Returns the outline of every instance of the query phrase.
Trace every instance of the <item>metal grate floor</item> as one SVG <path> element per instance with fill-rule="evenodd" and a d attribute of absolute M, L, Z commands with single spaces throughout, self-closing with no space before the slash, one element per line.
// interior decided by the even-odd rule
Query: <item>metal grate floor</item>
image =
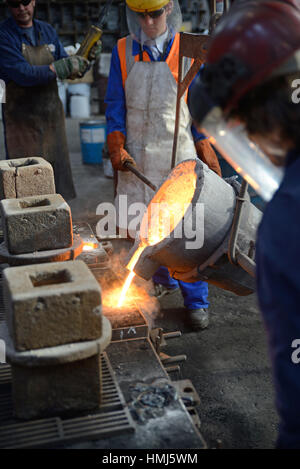
<path fill-rule="evenodd" d="M 115 411 L 71 419 L 63 420 L 59 418 L 52 418 L 16 424 L 6 425 L 0 427 L 0 449 L 32 448 L 32 449 L 68 444 L 86 440 L 98 439 L 130 431 L 133 431 L 133 427 L 129 422 L 129 414 L 127 409 Z"/>
<path fill-rule="evenodd" d="M 126 408 L 123 396 L 113 376 L 112 370 L 107 356 L 104 352 L 101 356 L 102 362 L 102 404 L 100 409 L 95 413 L 82 417 L 64 419 L 57 417 L 18 423 L 18 422 L 13 416 L 13 410 L 11 392 L 11 370 L 9 365 L 0 365 L 0 448 L 32 448 L 47 447 L 53 445 L 67 444 L 86 440 L 96 439 L 121 433 L 134 431 L 134 427 L 128 409 Z"/>

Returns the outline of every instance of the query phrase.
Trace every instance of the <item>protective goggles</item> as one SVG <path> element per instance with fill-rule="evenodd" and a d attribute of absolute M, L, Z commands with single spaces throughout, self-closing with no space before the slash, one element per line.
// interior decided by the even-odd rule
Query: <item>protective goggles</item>
<path fill-rule="evenodd" d="M 166 8 L 161 8 L 161 9 L 150 12 L 137 12 L 137 15 L 141 18 L 146 18 L 144 17 L 149 16 L 153 19 L 160 17 L 163 13 L 165 9 Z"/>
<path fill-rule="evenodd" d="M 27 6 L 33 1 L 31 0 L 23 0 L 16 2 L 18 1 L 7 0 L 7 2 L 10 7 L 15 9 L 20 7 L 21 3 L 23 6 Z"/>

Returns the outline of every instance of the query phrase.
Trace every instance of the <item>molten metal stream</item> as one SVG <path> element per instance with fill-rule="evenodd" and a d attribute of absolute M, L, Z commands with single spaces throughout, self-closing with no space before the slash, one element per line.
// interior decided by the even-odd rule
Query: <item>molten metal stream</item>
<path fill-rule="evenodd" d="M 146 247 L 155 245 L 167 238 L 183 218 L 188 207 L 191 203 L 195 192 L 197 177 L 195 170 L 196 161 L 186 161 L 177 166 L 152 199 L 143 218 L 141 225 L 140 244 L 127 266 L 130 272 L 126 279 L 118 304 L 118 308 L 122 306 L 127 292 L 135 275 L 133 270 L 141 255 Z"/>
<path fill-rule="evenodd" d="M 126 294 L 130 287 L 132 281 L 135 275 L 133 271 L 134 268 L 141 254 L 145 248 L 147 246 L 139 246 L 138 248 L 132 257 L 127 267 L 130 271 L 125 281 L 121 294 L 117 307 L 122 307 Z"/>
<path fill-rule="evenodd" d="M 126 294 L 128 290 L 135 275 L 135 274 L 132 270 L 127 277 L 121 293 L 121 295 L 117 306 L 121 308 L 125 299 Z"/>

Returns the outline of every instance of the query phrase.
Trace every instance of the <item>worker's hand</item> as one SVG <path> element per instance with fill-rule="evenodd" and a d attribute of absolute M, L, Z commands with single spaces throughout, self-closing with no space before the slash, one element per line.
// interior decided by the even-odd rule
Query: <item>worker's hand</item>
<path fill-rule="evenodd" d="M 93 61 L 97 60 L 101 53 L 102 49 L 102 44 L 101 40 L 98 40 L 91 49 L 89 53 L 88 58 L 89 61 Z"/>
<path fill-rule="evenodd" d="M 86 72 L 90 66 L 90 62 L 83 57 L 74 55 L 74 56 L 67 57 L 59 60 L 53 63 L 51 69 L 53 68 L 57 76 L 60 80 L 81 78 Z"/>
<path fill-rule="evenodd" d="M 219 163 L 218 158 L 216 154 L 211 145 L 207 139 L 202 139 L 204 140 L 199 140 L 195 142 L 196 151 L 199 158 L 202 161 L 213 171 L 221 177 L 222 177 L 221 169 Z"/>
<path fill-rule="evenodd" d="M 124 148 L 125 140 L 125 136 L 122 132 L 118 131 L 113 131 L 108 135 L 107 140 L 108 149 L 113 168 L 117 171 L 129 171 L 124 164 L 128 162 L 136 167 L 135 161 Z"/>

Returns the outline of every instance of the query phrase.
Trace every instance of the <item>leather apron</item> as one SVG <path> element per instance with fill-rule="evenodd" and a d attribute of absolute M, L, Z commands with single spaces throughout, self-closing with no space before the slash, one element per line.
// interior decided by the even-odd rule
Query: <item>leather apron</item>
<path fill-rule="evenodd" d="M 52 79 L 48 84 L 29 87 L 24 87 L 12 82 L 8 83 L 6 90 L 6 104 L 3 105 L 7 158 L 11 159 L 29 157 L 42 157 L 52 164 L 54 171 L 56 191 L 66 199 L 70 199 L 76 197 L 72 176 L 66 137 L 65 118 L 62 104 L 59 98 L 56 79 Z M 29 64 L 34 66 L 51 64 L 55 60 L 48 46 L 49 45 L 33 46 L 22 43 L 22 54 Z"/>
<path fill-rule="evenodd" d="M 177 92 L 177 83 L 167 63 L 162 61 L 152 62 L 134 61 L 132 54 L 132 38 L 127 36 L 126 55 L 127 78 L 125 84 L 126 108 L 126 149 L 135 160 L 138 169 L 159 188 L 171 171 L 172 152 L 175 124 L 175 116 Z M 117 224 L 121 230 L 126 229 L 126 221 L 124 215 L 124 204 L 120 202 L 120 196 L 127 195 L 127 204 L 129 209 L 131 204 L 139 202 L 148 205 L 154 194 L 153 190 L 143 183 L 132 173 L 118 171 L 117 193 L 115 201 L 117 213 Z M 191 117 L 185 100 L 181 98 L 180 123 L 177 156 L 177 163 L 184 160 L 197 158 L 196 150 L 191 132 Z M 137 216 L 128 214 L 128 223 Z M 130 229 L 130 235 L 134 236 L 134 229 Z"/>

